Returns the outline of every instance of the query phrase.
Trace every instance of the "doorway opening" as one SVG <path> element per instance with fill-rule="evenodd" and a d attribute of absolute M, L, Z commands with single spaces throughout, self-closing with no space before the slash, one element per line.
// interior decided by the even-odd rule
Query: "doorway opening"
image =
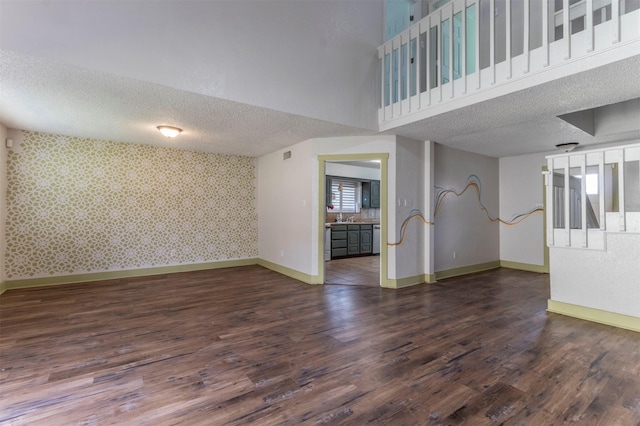
<path fill-rule="evenodd" d="M 386 216 L 386 167 L 387 155 L 362 154 L 354 155 L 321 156 L 320 160 L 321 178 L 320 193 L 323 194 L 319 218 L 322 233 L 319 252 L 321 259 L 319 270 L 324 284 L 352 285 L 378 287 L 383 285 L 386 269 L 386 241 L 382 241 L 383 220 Z"/>

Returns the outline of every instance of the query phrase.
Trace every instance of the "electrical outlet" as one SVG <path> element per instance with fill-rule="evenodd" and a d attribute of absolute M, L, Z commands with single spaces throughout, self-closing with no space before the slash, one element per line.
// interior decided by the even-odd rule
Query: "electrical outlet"
<path fill-rule="evenodd" d="M 539 203 L 537 204 L 536 205 L 536 209 L 541 209 L 543 208 L 543 204 Z"/>
<path fill-rule="evenodd" d="M 283 257 L 284 255 L 284 250 L 281 250 L 280 252 L 280 256 Z"/>
<path fill-rule="evenodd" d="M 456 253 L 457 252 L 453 251 L 453 259 L 456 259 Z"/>

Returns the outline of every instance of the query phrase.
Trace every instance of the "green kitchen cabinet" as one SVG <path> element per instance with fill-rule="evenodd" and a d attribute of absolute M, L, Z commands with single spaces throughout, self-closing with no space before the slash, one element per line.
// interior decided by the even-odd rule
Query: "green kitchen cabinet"
<path fill-rule="evenodd" d="M 362 254 L 371 254 L 373 246 L 373 225 L 360 225 L 359 246 L 360 244 L 359 253 Z"/>
<path fill-rule="evenodd" d="M 331 228 L 331 259 L 335 258 L 347 256 L 347 225 L 333 225 Z"/>
<path fill-rule="evenodd" d="M 373 247 L 373 224 L 350 224 L 331 225 L 331 259 L 354 256 L 367 255 L 371 255 Z"/>
<path fill-rule="evenodd" d="M 347 238 L 347 255 L 356 255 L 360 254 L 360 225 L 348 225 Z"/>
<path fill-rule="evenodd" d="M 370 208 L 380 208 L 381 203 L 380 188 L 380 181 L 371 181 L 370 184 Z"/>
<path fill-rule="evenodd" d="M 361 207 L 365 209 L 371 208 L 370 202 L 371 186 L 371 182 L 369 181 L 363 181 L 361 184 L 362 195 L 361 200 Z"/>
<path fill-rule="evenodd" d="M 380 181 L 374 180 L 376 181 L 362 181 L 362 208 L 368 209 L 369 208 L 380 208 Z"/>

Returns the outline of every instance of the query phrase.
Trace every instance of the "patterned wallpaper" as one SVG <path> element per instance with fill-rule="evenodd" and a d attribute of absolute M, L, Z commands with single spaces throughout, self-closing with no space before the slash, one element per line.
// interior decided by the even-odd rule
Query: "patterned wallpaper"
<path fill-rule="evenodd" d="M 4 289 L 4 285 L 3 283 L 6 278 L 5 269 L 5 258 L 3 254 L 5 251 L 6 239 L 4 238 L 6 221 L 5 220 L 6 210 L 5 205 L 7 185 L 6 177 L 7 173 L 6 166 L 7 168 L 8 150 L 6 149 L 0 149 L 0 227 L 0 294 Z M 7 130 L 0 122 L 0 141 L 5 141 L 8 135 Z"/>
<path fill-rule="evenodd" d="M 19 148 L 9 153 L 8 169 L 6 274 L 10 280 L 216 261 L 258 257 L 258 239 L 255 191 L 255 158 L 204 153 L 24 131 L 24 139 Z"/>

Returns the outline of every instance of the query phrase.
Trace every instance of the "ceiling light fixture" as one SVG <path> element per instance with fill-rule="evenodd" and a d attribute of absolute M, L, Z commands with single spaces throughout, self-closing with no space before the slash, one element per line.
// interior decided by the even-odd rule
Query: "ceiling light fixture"
<path fill-rule="evenodd" d="M 173 138 L 177 136 L 178 134 L 182 132 L 182 129 L 176 127 L 163 125 L 161 126 L 157 126 L 157 129 L 165 136 L 169 138 Z"/>
<path fill-rule="evenodd" d="M 571 151 L 576 148 L 579 144 L 578 142 L 569 142 L 565 143 L 562 143 L 555 145 L 556 148 L 564 151 L 567 152 Z"/>

